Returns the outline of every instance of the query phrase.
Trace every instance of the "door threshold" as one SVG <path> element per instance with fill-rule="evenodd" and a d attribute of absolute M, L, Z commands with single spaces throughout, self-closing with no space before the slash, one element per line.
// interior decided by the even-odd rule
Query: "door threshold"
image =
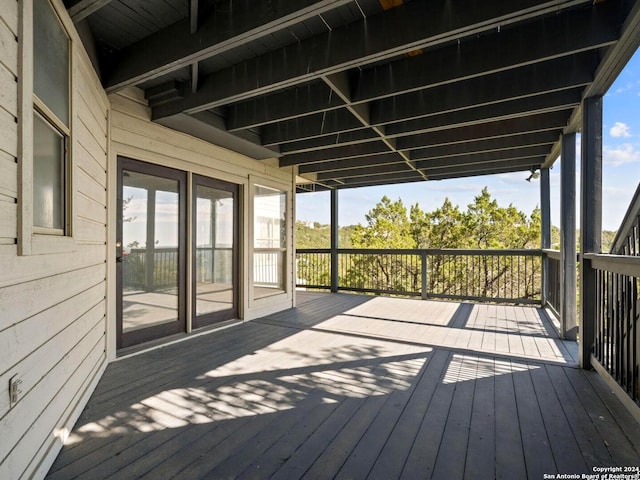
<path fill-rule="evenodd" d="M 238 319 L 233 319 L 212 325 L 203 327 L 189 333 L 184 332 L 154 340 L 140 344 L 127 347 L 117 350 L 116 357 L 113 361 L 117 361 L 135 356 L 154 350 L 212 333 L 242 324 L 245 321 Z"/>

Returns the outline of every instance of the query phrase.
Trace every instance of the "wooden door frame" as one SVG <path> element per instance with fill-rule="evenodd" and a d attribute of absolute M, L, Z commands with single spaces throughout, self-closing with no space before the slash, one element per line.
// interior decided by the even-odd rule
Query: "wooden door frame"
<path fill-rule="evenodd" d="M 116 348 L 119 349 L 186 331 L 186 268 L 187 214 L 187 173 L 181 170 L 149 163 L 122 156 L 117 156 L 117 194 L 116 219 Z M 123 170 L 128 170 L 178 181 L 178 318 L 173 322 L 140 329 L 127 333 L 123 333 L 123 312 L 122 267 L 118 259 L 122 257 L 124 247 L 122 243 L 123 229 L 122 221 L 123 193 Z"/>
<path fill-rule="evenodd" d="M 239 201 L 240 185 L 202 175 L 192 174 L 191 208 L 192 236 L 191 240 L 192 252 L 192 273 L 191 278 L 192 286 L 191 293 L 192 307 L 191 322 L 194 329 L 237 318 L 240 285 L 239 278 L 239 255 L 238 251 L 239 229 Z M 215 312 L 198 317 L 196 312 L 197 292 L 196 262 L 197 258 L 197 244 L 196 232 L 197 212 L 196 204 L 197 198 L 197 184 L 233 193 L 233 237 L 232 270 L 233 304 L 231 311 Z"/>

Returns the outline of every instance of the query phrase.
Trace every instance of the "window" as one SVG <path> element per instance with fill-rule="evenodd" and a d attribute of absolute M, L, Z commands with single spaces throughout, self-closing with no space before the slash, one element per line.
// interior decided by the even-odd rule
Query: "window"
<path fill-rule="evenodd" d="M 254 298 L 258 298 L 279 293 L 285 293 L 286 267 L 285 269 L 287 242 L 286 238 L 286 192 L 277 189 L 259 185 L 254 185 L 253 200 L 253 215 L 254 219 L 253 240 L 253 280 Z"/>
<path fill-rule="evenodd" d="M 70 124 L 70 40 L 60 20 L 48 0 L 34 0 L 33 11 L 33 159 L 33 233 L 61 235 L 69 235 L 68 167 Z"/>

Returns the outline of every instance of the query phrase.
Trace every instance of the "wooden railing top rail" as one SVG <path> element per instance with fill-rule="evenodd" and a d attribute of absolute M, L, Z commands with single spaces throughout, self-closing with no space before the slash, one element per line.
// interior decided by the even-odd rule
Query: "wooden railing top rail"
<path fill-rule="evenodd" d="M 543 253 L 541 249 L 390 249 L 360 248 L 349 248 L 347 249 L 338 249 L 338 253 L 345 254 L 385 254 L 390 253 L 412 255 L 420 255 L 424 253 L 428 255 L 508 255 L 531 256 L 539 256 Z M 331 253 L 331 248 L 298 248 L 295 252 L 302 253 Z"/>
<path fill-rule="evenodd" d="M 543 248 L 542 253 L 548 257 L 556 260 L 561 261 L 561 254 L 560 250 L 548 249 L 544 249 Z"/>
<path fill-rule="evenodd" d="M 632 228 L 640 215 L 640 184 L 639 184 L 632 200 L 630 204 L 613 241 L 610 251 L 613 255 L 619 253 L 623 247 Z"/>
<path fill-rule="evenodd" d="M 591 260 L 591 264 L 594 269 L 640 278 L 640 257 L 632 256 L 605 254 L 586 254 L 582 257 L 586 259 Z"/>

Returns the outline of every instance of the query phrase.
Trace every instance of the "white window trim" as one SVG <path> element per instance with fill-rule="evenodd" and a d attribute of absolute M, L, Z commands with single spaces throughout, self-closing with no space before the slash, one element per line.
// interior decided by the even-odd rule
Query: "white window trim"
<path fill-rule="evenodd" d="M 75 197 L 74 178 L 76 141 L 72 136 L 74 120 L 76 116 L 77 92 L 72 87 L 77 76 L 74 58 L 74 49 L 76 41 L 73 36 L 74 28 L 61 0 L 49 0 L 53 10 L 58 17 L 69 38 L 69 125 L 62 130 L 68 137 L 68 149 L 66 157 L 65 212 L 65 223 L 66 230 L 63 236 L 52 230 L 33 227 L 33 130 L 34 110 L 36 106 L 41 110 L 46 107 L 33 96 L 33 0 L 19 0 L 19 28 L 18 41 L 19 45 L 18 86 L 18 170 L 19 174 L 18 189 L 18 251 L 20 255 L 33 255 L 72 252 L 77 250 L 77 245 L 73 237 L 75 230 L 75 217 L 73 209 Z"/>
<path fill-rule="evenodd" d="M 250 175 L 248 188 L 249 192 L 248 206 L 249 224 L 249 229 L 248 256 L 247 260 L 248 266 L 248 299 L 249 307 L 253 307 L 259 304 L 275 299 L 290 298 L 292 294 L 290 258 L 293 246 L 292 237 L 292 213 L 291 208 L 292 189 L 291 184 L 276 181 L 272 179 L 254 175 Z M 254 202 L 255 194 L 254 190 L 256 185 L 263 186 L 279 190 L 285 193 L 286 215 L 286 243 L 284 281 L 284 290 L 268 295 L 257 297 L 254 296 L 254 240 L 255 236 L 254 207 Z"/>

